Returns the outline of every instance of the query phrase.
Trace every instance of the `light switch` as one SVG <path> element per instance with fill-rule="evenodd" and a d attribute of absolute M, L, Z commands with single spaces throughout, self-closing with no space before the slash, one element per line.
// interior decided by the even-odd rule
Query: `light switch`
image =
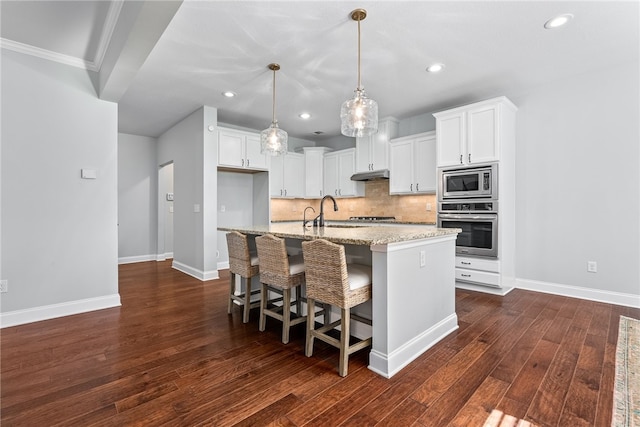
<path fill-rule="evenodd" d="M 169 208 L 169 212 L 171 213 L 175 212 L 174 211 L 173 205 L 170 205 Z"/>
<path fill-rule="evenodd" d="M 92 169 L 81 169 L 81 178 L 84 179 L 96 179 L 97 177 L 97 175 L 96 170 Z"/>
<path fill-rule="evenodd" d="M 194 204 L 194 213 L 199 213 L 200 211 L 200 205 L 198 204 Z"/>

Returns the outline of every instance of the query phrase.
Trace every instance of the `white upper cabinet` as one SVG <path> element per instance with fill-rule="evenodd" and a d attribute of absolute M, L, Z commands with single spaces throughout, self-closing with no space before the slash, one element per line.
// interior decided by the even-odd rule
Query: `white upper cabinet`
<path fill-rule="evenodd" d="M 437 185 L 436 160 L 436 133 L 432 131 L 395 139 L 390 141 L 390 171 L 389 194 L 397 194 L 435 193 Z"/>
<path fill-rule="evenodd" d="M 436 120 L 437 150 L 437 166 L 447 166 L 470 165 L 496 161 L 500 161 L 501 147 L 501 135 L 505 126 L 513 125 L 505 122 L 505 116 L 512 117 L 516 107 L 505 97 L 500 97 L 433 114 Z"/>
<path fill-rule="evenodd" d="M 269 170 L 269 161 L 268 156 L 260 153 L 260 135 L 252 133 L 223 128 L 218 128 L 218 166 L 230 167 L 240 169 Z"/>
<path fill-rule="evenodd" d="M 324 189 L 325 195 L 330 195 L 336 197 L 364 197 L 364 183 L 350 180 L 355 171 L 355 165 L 356 149 L 352 148 L 324 154 Z"/>
<path fill-rule="evenodd" d="M 356 138 L 356 172 L 362 172 L 385 169 L 389 168 L 389 140 L 397 136 L 398 130 L 398 120 L 391 118 L 386 118 L 379 121 L 378 130 L 376 134 L 365 137 L 360 137 Z"/>
<path fill-rule="evenodd" d="M 331 151 L 331 149 L 326 147 L 304 147 L 303 150 L 304 156 L 305 182 L 304 197 L 309 199 L 320 198 L 324 196 L 324 154 Z"/>
<path fill-rule="evenodd" d="M 270 191 L 271 197 L 278 198 L 300 198 L 304 197 L 304 180 L 305 168 L 304 155 L 292 152 L 288 152 L 283 155 L 273 156 L 271 160 L 271 167 L 269 171 Z"/>

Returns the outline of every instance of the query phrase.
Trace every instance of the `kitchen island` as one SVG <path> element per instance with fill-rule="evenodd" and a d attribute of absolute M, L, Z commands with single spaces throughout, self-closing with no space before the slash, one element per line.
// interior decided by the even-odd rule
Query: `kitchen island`
<path fill-rule="evenodd" d="M 322 238 L 345 246 L 347 260 L 372 265 L 373 274 L 371 312 L 373 341 L 369 359 L 369 368 L 388 379 L 444 337 L 458 328 L 455 306 L 455 241 L 459 230 L 421 227 L 395 227 L 352 225 L 339 225 L 317 228 L 303 227 L 301 223 L 273 223 L 268 225 L 218 227 L 220 231 L 235 231 L 252 236 L 270 234 L 286 239 L 288 248 L 293 252 L 301 250 L 301 241 Z"/>

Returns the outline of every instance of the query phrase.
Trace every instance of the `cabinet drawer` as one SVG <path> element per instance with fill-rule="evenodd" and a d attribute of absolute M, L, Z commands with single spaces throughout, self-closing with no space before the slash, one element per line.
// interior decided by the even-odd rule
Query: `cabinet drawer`
<path fill-rule="evenodd" d="M 500 271 L 500 261 L 493 259 L 481 259 L 477 258 L 465 257 L 456 256 L 456 260 L 455 263 L 456 267 L 461 268 L 485 271 L 499 273 Z"/>
<path fill-rule="evenodd" d="M 500 287 L 500 276 L 498 273 L 494 273 L 481 271 L 470 270 L 459 268 L 455 268 L 455 274 L 456 280 L 460 281 L 476 283 L 488 286 L 495 287 Z"/>

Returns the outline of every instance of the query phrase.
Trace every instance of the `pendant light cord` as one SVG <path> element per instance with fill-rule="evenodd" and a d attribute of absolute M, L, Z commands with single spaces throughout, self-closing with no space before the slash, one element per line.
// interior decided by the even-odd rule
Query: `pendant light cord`
<path fill-rule="evenodd" d="M 360 71 L 361 55 L 361 39 L 360 22 L 361 20 L 359 15 L 357 20 L 358 24 L 358 66 L 357 75 L 358 79 L 357 86 L 357 90 L 361 90 L 361 75 Z"/>
<path fill-rule="evenodd" d="M 272 123 L 276 122 L 275 108 L 276 98 L 276 71 L 274 68 L 273 73 L 273 85 L 272 114 Z"/>

